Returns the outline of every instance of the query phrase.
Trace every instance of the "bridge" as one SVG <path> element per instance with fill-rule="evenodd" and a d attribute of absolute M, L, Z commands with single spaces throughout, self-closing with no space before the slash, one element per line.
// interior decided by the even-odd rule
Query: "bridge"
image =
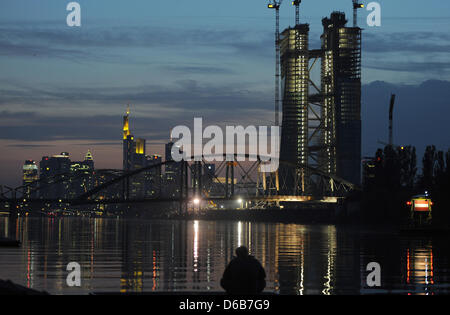
<path fill-rule="evenodd" d="M 279 207 L 292 203 L 301 204 L 323 204 L 336 203 L 343 199 L 351 192 L 360 189 L 357 185 L 307 165 L 294 165 L 280 160 L 278 171 L 271 173 L 264 173 L 262 168 L 270 158 L 258 155 L 243 154 L 225 155 L 218 155 L 185 157 L 181 162 L 169 161 L 159 162 L 127 172 L 121 170 L 107 169 L 96 170 L 91 173 L 64 173 L 45 178 L 17 187 L 0 186 L 0 206 L 9 211 L 26 207 L 42 209 L 56 208 L 64 205 L 65 208 L 76 207 L 102 206 L 140 204 L 170 204 L 177 207 L 179 212 L 185 212 L 191 209 L 207 209 L 236 208 L 259 209 Z M 211 160 L 215 160 L 215 172 L 206 172 Z M 170 180 L 163 175 L 163 166 L 167 172 L 169 170 L 175 174 Z M 305 173 L 309 179 L 305 182 Z"/>

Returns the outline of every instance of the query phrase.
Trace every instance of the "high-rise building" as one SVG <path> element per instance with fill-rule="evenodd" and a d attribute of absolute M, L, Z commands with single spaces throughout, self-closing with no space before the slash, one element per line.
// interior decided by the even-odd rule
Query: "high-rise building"
<path fill-rule="evenodd" d="M 280 165 L 280 172 L 285 179 L 285 184 L 281 189 L 284 194 L 295 194 L 301 192 L 305 192 L 307 188 L 307 180 L 306 167 L 308 164 L 308 107 L 309 85 L 309 53 L 308 42 L 309 24 L 299 24 L 282 32 L 280 40 L 281 64 L 282 92 L 283 101 L 282 106 L 282 123 L 280 157 L 280 161 L 289 163 L 292 167 L 285 164 Z"/>
<path fill-rule="evenodd" d="M 94 162 L 92 154 L 89 149 L 83 161 L 70 161 L 70 171 L 69 188 L 68 193 L 70 198 L 74 199 L 90 190 L 94 187 Z"/>
<path fill-rule="evenodd" d="M 321 79 L 323 99 L 322 119 L 324 126 L 322 136 L 322 140 L 324 147 L 320 156 L 321 163 L 325 172 L 335 175 L 356 184 L 360 184 L 361 180 L 361 88 L 361 29 L 357 27 L 346 27 L 347 21 L 343 12 L 333 12 L 330 18 L 324 18 L 322 22 L 324 30 L 321 37 L 322 45 L 322 60 Z"/>
<path fill-rule="evenodd" d="M 63 151 L 61 154 L 51 156 L 53 157 L 45 156 L 43 157 L 40 163 L 40 198 L 45 199 L 68 199 L 70 171 L 70 165 L 71 163 L 69 153 Z"/>
<path fill-rule="evenodd" d="M 159 155 L 153 154 L 155 155 L 146 155 L 146 166 L 150 166 L 154 165 L 154 167 L 149 169 L 144 172 L 145 190 L 145 198 L 150 198 L 159 195 L 161 191 L 162 187 L 162 167 L 161 163 L 163 158 Z"/>
<path fill-rule="evenodd" d="M 146 143 L 145 139 L 139 138 L 135 140 L 134 136 L 131 134 L 130 127 L 129 116 L 130 112 L 128 107 L 126 114 L 123 118 L 123 169 L 126 171 L 131 171 L 140 168 L 144 166 L 146 162 L 145 156 L 146 152 Z"/>
<path fill-rule="evenodd" d="M 364 190 L 370 190 L 373 186 L 375 183 L 376 172 L 377 162 L 376 158 L 372 157 L 365 157 L 362 162 L 362 170 L 363 174 L 362 179 L 362 185 Z"/>
<path fill-rule="evenodd" d="M 170 163 L 165 163 L 165 180 L 167 184 L 168 188 L 168 192 L 169 196 L 174 197 L 179 193 L 180 183 L 180 176 L 182 168 L 182 162 L 171 162 L 175 160 L 172 157 L 172 150 L 174 146 L 174 141 L 169 141 L 165 146 L 165 161 Z"/>
<path fill-rule="evenodd" d="M 129 118 L 130 111 L 128 106 L 126 114 L 123 118 L 123 171 L 132 171 L 144 167 L 146 164 L 146 143 L 145 139 L 139 138 L 135 140 L 134 136 L 131 133 Z M 127 179 L 127 185 L 129 185 L 129 190 L 132 197 L 137 197 L 144 198 L 146 188 L 145 185 L 145 176 L 143 172 Z"/>
<path fill-rule="evenodd" d="M 86 163 L 84 164 L 90 165 L 88 166 L 92 169 L 94 169 L 94 160 L 92 154 L 90 150 L 89 149 L 85 156 L 84 162 Z"/>
<path fill-rule="evenodd" d="M 129 171 L 133 169 L 133 154 L 135 150 L 135 145 L 134 138 L 130 131 L 129 122 L 129 117 L 130 111 L 127 107 L 127 111 L 125 116 L 123 116 L 123 170 L 125 171 Z"/>
<path fill-rule="evenodd" d="M 36 198 L 37 196 L 36 187 L 37 189 L 37 182 L 36 182 L 39 178 L 38 166 L 37 166 L 35 161 L 31 160 L 26 160 L 23 166 L 23 176 L 24 196 L 26 198 Z"/>

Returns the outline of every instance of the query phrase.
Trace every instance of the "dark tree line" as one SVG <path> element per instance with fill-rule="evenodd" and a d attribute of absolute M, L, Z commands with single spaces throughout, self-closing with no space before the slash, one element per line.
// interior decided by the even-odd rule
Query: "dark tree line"
<path fill-rule="evenodd" d="M 417 187 L 419 191 L 427 190 L 430 194 L 434 203 L 433 212 L 433 221 L 443 223 L 450 224 L 450 149 L 446 152 L 436 150 L 435 146 L 427 146 L 422 162 L 423 166 L 422 175 L 418 180 Z"/>
<path fill-rule="evenodd" d="M 369 220 L 398 222 L 408 217 L 409 210 L 405 203 L 414 195 L 429 192 L 434 204 L 433 211 L 433 221 L 450 224 L 450 204 L 447 200 L 450 193 L 450 149 L 446 152 L 436 150 L 435 146 L 427 146 L 422 161 L 422 171 L 420 175 L 417 166 L 416 148 L 411 146 L 401 147 L 387 146 L 383 149 L 378 149 L 370 171 L 371 176 L 364 184 L 364 190 L 362 202 L 364 217 Z"/>

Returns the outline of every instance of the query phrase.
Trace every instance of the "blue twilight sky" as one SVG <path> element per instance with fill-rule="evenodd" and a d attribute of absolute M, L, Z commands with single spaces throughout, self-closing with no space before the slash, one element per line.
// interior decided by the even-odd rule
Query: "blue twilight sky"
<path fill-rule="evenodd" d="M 0 0 L 0 127 L 0 183 L 19 181 L 22 161 L 69 150 L 74 159 L 80 159 L 89 147 L 93 152 L 98 167 L 121 167 L 120 141 L 121 117 L 128 102 L 132 108 L 132 127 L 134 134 L 148 139 L 147 153 L 163 153 L 162 144 L 169 136 L 170 127 L 180 124 L 192 124 L 193 118 L 203 116 L 207 124 L 245 124 L 267 125 L 273 122 L 274 12 L 268 9 L 266 0 L 191 0 L 156 1 L 150 0 L 80 0 L 82 27 L 72 29 L 66 25 L 66 5 L 71 1 L 59 0 Z M 435 116 L 428 117 L 425 128 L 419 116 L 413 116 L 409 122 L 427 130 L 412 138 L 406 127 L 397 131 L 397 141 L 422 147 L 428 143 L 435 143 L 442 149 L 450 147 L 448 124 L 436 126 L 434 120 L 449 117 L 448 88 L 440 89 L 421 83 L 437 79 L 445 87 L 450 78 L 450 1 L 435 0 L 423 1 L 382 0 L 382 27 L 366 26 L 367 10 L 359 10 L 359 24 L 363 29 L 363 127 L 363 155 L 373 154 L 377 139 L 386 140 L 384 112 L 390 93 L 399 89 L 404 95 L 397 103 L 407 114 L 414 108 L 424 108 L 414 93 L 435 95 L 425 100 Z M 345 11 L 351 25 L 351 0 L 303 0 L 301 7 L 301 21 L 311 25 L 310 46 L 317 49 L 320 45 L 321 19 L 335 10 Z M 280 11 L 282 29 L 294 23 L 294 10 L 289 1 L 284 1 Z M 385 81 L 380 85 L 373 86 L 373 81 Z"/>

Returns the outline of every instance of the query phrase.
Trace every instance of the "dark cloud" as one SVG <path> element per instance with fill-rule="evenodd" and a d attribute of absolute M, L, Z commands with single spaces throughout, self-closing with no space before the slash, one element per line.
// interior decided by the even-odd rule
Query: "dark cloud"
<path fill-rule="evenodd" d="M 100 27 L 86 26 L 76 30 L 65 27 L 45 26 L 27 27 L 23 26 L 1 25 L 0 30 L 0 55 L 11 56 L 32 56 L 65 58 L 75 58 L 81 60 L 101 60 L 105 62 L 118 61 L 118 56 L 114 56 L 109 48 L 125 48 L 129 49 L 140 48 L 169 49 L 173 51 L 181 50 L 185 53 L 192 49 L 209 48 L 228 54 L 259 56 L 270 56 L 273 44 L 273 38 L 264 33 L 259 33 L 234 30 L 192 29 L 177 29 L 173 28 L 148 26 L 144 27 L 131 26 L 111 27 Z M 133 62 L 128 58 L 127 63 Z"/>
<path fill-rule="evenodd" d="M 415 53 L 424 53 L 428 54 L 435 53 L 448 53 L 450 50 L 450 34 L 447 32 L 410 32 L 378 33 L 363 33 L 363 51 L 370 53 L 386 53 L 390 52 L 397 53 L 402 53 L 406 52 Z"/>
<path fill-rule="evenodd" d="M 450 72 L 450 60 L 447 62 L 434 62 L 426 61 L 422 62 L 408 61 L 400 61 L 394 62 L 383 60 L 377 60 L 375 61 L 364 62 L 364 66 L 365 68 L 381 70 L 406 72 L 423 73 L 441 75 L 443 75 Z"/>
<path fill-rule="evenodd" d="M 207 66 L 201 65 L 163 65 L 159 67 L 162 71 L 166 71 L 177 74 L 219 74 L 221 75 L 236 74 L 236 72 L 230 69 L 222 67 Z"/>
<path fill-rule="evenodd" d="M 11 145 L 7 145 L 7 147 L 20 148 L 27 149 L 32 148 L 30 149 L 38 148 L 53 147 L 53 145 L 45 144 L 9 144 Z"/>
<path fill-rule="evenodd" d="M 69 110 L 78 104 L 82 107 L 89 107 L 92 103 L 97 104 L 106 109 L 111 105 L 120 106 L 129 102 L 133 104 L 159 104 L 167 110 L 179 111 L 204 111 L 217 110 L 215 111 L 238 109 L 268 109 L 272 98 L 271 91 L 265 91 L 261 88 L 255 88 L 249 84 L 222 84 L 202 83 L 195 80 L 179 80 L 171 85 L 148 85 L 124 88 L 94 88 L 90 87 L 66 88 L 61 87 L 47 88 L 25 87 L 0 90 L 0 104 L 8 104 L 10 108 L 15 104 L 31 104 L 30 108 L 35 108 L 35 104 L 59 108 L 65 104 Z M 27 115 L 26 112 L 20 115 Z M 158 113 L 154 112 L 154 116 Z"/>
<path fill-rule="evenodd" d="M 145 137 L 151 140 L 167 139 L 171 128 L 179 124 L 191 125 L 194 117 L 204 117 L 208 124 L 235 121 L 251 121 L 255 124 L 260 120 L 266 119 L 273 106 L 271 91 L 263 91 L 241 85 L 217 85 L 200 83 L 194 80 L 178 80 L 171 86 L 142 86 L 131 88 L 78 88 L 64 89 L 60 88 L 40 90 L 35 88 L 31 91 L 24 89 L 11 90 L 0 94 L 0 104 L 9 104 L 9 109 L 15 104 L 27 104 L 28 99 L 33 98 L 32 104 L 28 106 L 29 110 L 23 112 L 1 111 L 0 115 L 5 118 L 5 123 L 0 125 L 0 139 L 9 139 L 21 141 L 83 140 L 107 141 L 120 139 L 122 118 L 121 114 L 125 104 L 130 101 L 137 113 L 132 116 L 133 129 L 134 135 Z M 72 114 L 57 110 L 60 108 L 67 108 Z M 37 110 L 36 104 L 46 104 Z M 88 115 L 95 110 L 96 114 Z M 106 114 L 97 114 L 102 111 Z M 118 114 L 109 114 L 114 111 Z"/>
<path fill-rule="evenodd" d="M 27 43 L 16 43 L 8 41 L 4 39 L 0 39 L 0 55 L 7 56 L 33 57 L 38 58 L 45 57 L 49 58 L 55 57 L 63 59 L 95 59 L 93 54 L 79 49 L 67 49 L 47 46 L 39 44 Z"/>
<path fill-rule="evenodd" d="M 364 33 L 363 38 L 363 68 L 387 71 L 395 71 L 415 73 L 425 77 L 436 76 L 443 78 L 450 73 L 450 59 L 447 54 L 450 50 L 450 34 L 442 32 L 396 32 L 392 33 Z"/>

